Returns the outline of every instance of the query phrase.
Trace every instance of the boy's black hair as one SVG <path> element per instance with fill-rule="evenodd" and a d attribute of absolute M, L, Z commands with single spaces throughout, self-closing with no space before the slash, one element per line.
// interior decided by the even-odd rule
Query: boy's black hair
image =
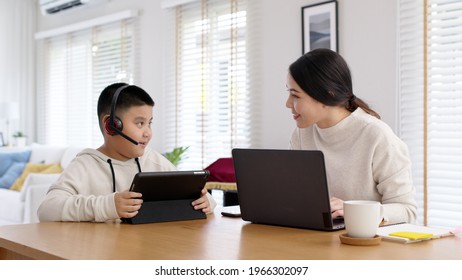
<path fill-rule="evenodd" d="M 154 106 L 155 103 L 148 93 L 141 88 L 134 85 L 130 85 L 122 90 L 119 95 L 117 99 L 116 108 L 116 112 L 113 112 L 116 116 L 121 113 L 133 106 L 140 106 L 145 105 Z M 100 124 L 103 117 L 111 113 L 111 106 L 113 101 L 113 97 L 116 91 L 121 87 L 128 85 L 125 83 L 115 83 L 106 87 L 101 93 L 98 100 L 97 109 L 97 113 Z"/>

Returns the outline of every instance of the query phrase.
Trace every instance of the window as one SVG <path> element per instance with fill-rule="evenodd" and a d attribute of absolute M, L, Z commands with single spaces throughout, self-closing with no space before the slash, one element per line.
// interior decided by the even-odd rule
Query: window
<path fill-rule="evenodd" d="M 400 136 L 409 145 L 413 167 L 413 173 L 420 209 L 418 222 L 432 226 L 452 228 L 462 224 L 462 65 L 462 38 L 461 34 L 462 2 L 453 0 L 430 0 L 424 1 L 400 0 L 400 9 Z"/>
<path fill-rule="evenodd" d="M 42 68 L 38 71 L 44 75 L 40 80 L 44 81 L 40 87 L 38 102 L 38 142 L 53 145 L 72 145 L 96 147 L 102 144 L 103 140 L 97 117 L 97 100 L 103 88 L 112 83 L 117 82 L 133 83 L 136 75 L 136 67 L 135 50 L 137 45 L 135 35 L 136 20 L 129 17 L 94 26 L 43 38 L 41 49 Z"/>
<path fill-rule="evenodd" d="M 176 28 L 170 31 L 176 36 L 171 41 L 172 47 L 167 64 L 166 106 L 164 136 L 165 148 L 170 150 L 179 146 L 188 147 L 187 158 L 180 164 L 179 169 L 196 169 L 205 167 L 217 159 L 223 157 L 230 157 L 232 148 L 237 147 L 248 147 L 251 143 L 251 100 L 249 90 L 247 56 L 248 52 L 247 35 L 247 21 L 246 0 L 206 0 L 180 5 L 171 10 L 172 25 Z"/>

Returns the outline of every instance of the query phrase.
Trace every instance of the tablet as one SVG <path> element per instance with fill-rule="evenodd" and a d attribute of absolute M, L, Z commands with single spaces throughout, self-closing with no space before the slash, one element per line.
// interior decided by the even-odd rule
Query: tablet
<path fill-rule="evenodd" d="M 195 170 L 191 171 L 179 171 L 157 172 L 142 172 L 135 175 L 129 191 L 142 193 L 142 197 L 143 201 L 154 201 L 177 200 L 192 199 L 194 200 L 199 198 L 208 178 L 209 172 L 205 170 Z"/>

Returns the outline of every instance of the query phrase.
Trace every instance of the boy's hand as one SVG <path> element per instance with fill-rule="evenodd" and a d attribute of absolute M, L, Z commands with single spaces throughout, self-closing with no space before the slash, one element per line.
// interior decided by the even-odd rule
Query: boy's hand
<path fill-rule="evenodd" d="M 210 203 L 206 195 L 208 191 L 207 190 L 206 188 L 203 188 L 201 192 L 201 197 L 198 199 L 192 202 L 192 206 L 193 206 L 195 210 L 203 210 L 201 211 L 207 213 L 211 211 L 210 204 Z"/>
<path fill-rule="evenodd" d="M 138 214 L 138 210 L 139 210 L 143 202 L 141 193 L 125 191 L 116 193 L 114 197 L 116 209 L 119 218 L 131 218 Z"/>

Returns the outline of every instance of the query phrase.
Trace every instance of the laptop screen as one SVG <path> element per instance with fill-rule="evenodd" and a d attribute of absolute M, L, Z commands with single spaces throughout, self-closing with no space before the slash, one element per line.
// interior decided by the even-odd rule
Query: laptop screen
<path fill-rule="evenodd" d="M 343 227 L 334 228 L 331 215 L 329 194 L 323 152 L 315 150 L 280 150 L 258 149 L 232 149 L 239 201 L 243 220 L 259 223 L 286 226 L 324 230 L 335 230 Z"/>

